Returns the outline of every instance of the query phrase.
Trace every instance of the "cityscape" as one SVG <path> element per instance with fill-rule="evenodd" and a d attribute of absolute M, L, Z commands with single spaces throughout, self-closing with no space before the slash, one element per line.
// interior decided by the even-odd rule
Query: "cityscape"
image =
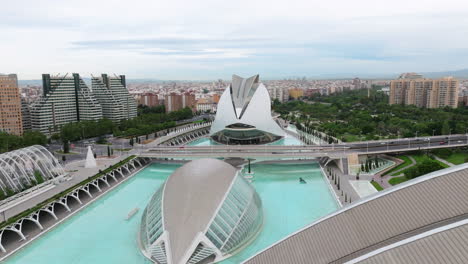
<path fill-rule="evenodd" d="M 241 8 L 204 0 L 199 3 L 176 1 L 167 3 L 139 0 L 131 4 L 83 1 L 79 6 L 47 0 L 41 4 L 29 0 L 4 4 L 5 16 L 0 26 L 8 40 L 0 44 L 4 54 L 0 64 L 0 262 L 9 264 L 92 263 L 178 264 L 391 263 L 468 263 L 468 70 L 466 49 L 458 45 L 465 42 L 468 4 L 456 0 L 408 3 L 401 1 L 376 4 L 366 0 L 347 3 L 293 0 L 289 3 L 272 3 L 262 0 L 238 2 L 257 11 L 251 14 Z M 24 32 L 39 41 L 25 41 Z"/>

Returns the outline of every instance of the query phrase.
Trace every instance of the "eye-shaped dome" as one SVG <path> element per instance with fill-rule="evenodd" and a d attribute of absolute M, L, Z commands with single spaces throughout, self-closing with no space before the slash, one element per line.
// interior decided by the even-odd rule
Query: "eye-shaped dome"
<path fill-rule="evenodd" d="M 143 214 L 140 229 L 140 245 L 145 256 L 158 263 L 208 263 L 226 258 L 233 252 L 247 245 L 257 235 L 261 228 L 263 220 L 260 198 L 253 188 L 234 167 L 222 161 L 215 159 L 199 159 L 186 164 L 175 171 L 166 182 L 152 197 Z"/>

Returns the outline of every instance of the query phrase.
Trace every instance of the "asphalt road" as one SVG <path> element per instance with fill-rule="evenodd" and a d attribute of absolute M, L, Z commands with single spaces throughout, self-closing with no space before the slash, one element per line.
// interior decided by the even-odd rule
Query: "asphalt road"
<path fill-rule="evenodd" d="M 351 153 L 374 153 L 399 152 L 422 149 L 442 148 L 451 147 L 464 146 L 468 145 L 468 137 L 465 135 L 454 135 L 449 137 L 445 136 L 426 137 L 416 138 L 362 142 L 343 144 L 319 145 L 297 146 L 252 145 L 248 146 L 244 145 L 230 145 L 202 146 L 185 146 L 167 147 L 161 146 L 153 148 L 141 148 L 141 154 L 151 156 L 162 156 L 165 154 L 168 156 L 205 156 L 208 154 L 215 154 L 225 156 L 232 156 L 236 153 L 240 156 L 250 155 L 287 156 L 302 156 L 306 154 L 311 155 L 327 155 L 333 153 L 343 155 Z"/>

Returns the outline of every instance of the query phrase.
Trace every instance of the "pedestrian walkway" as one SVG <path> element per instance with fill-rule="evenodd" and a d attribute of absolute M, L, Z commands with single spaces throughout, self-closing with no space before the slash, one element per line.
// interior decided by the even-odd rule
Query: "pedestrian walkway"
<path fill-rule="evenodd" d="M 385 189 L 394 186 L 389 183 L 389 180 L 395 177 L 399 177 L 404 175 L 403 174 L 399 172 L 401 172 L 415 165 L 416 165 L 416 160 L 411 156 L 407 156 L 411 161 L 412 163 L 391 173 L 391 175 L 390 174 L 382 176 L 381 173 L 379 173 L 373 176 L 373 180 L 378 183 Z M 392 175 L 397 175 L 395 176 L 391 176 Z M 397 167 L 399 165 L 398 163 Z"/>
<path fill-rule="evenodd" d="M 449 166 L 450 167 L 451 167 L 456 165 L 448 161 L 443 159 L 436 156 L 434 156 L 435 159 Z"/>
<path fill-rule="evenodd" d="M 40 203 L 69 188 L 92 176 L 96 175 L 101 170 L 103 170 L 127 158 L 131 153 L 111 159 L 97 159 L 97 168 L 84 168 L 84 160 L 72 162 L 65 165 L 65 171 L 70 174 L 62 182 L 53 182 L 53 188 L 49 188 L 45 191 L 35 193 L 20 202 L 14 200 L 10 202 L 14 205 L 12 206 L 6 204 L 0 212 L 0 219 L 3 221 L 39 204 Z"/>
<path fill-rule="evenodd" d="M 333 163 L 332 163 L 327 166 L 339 181 L 337 180 L 337 184 L 339 182 L 340 188 L 338 191 L 338 186 L 332 178 L 325 167 L 324 169 L 327 179 L 335 192 L 336 196 L 340 199 L 341 204 L 344 206 L 352 202 L 360 199 L 360 197 L 350 183 L 350 176 L 343 174 L 339 168 Z"/>

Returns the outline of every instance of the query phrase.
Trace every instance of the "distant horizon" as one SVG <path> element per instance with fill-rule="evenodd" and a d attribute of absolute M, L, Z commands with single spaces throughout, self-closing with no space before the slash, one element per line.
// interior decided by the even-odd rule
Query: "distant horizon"
<path fill-rule="evenodd" d="M 300 76 L 294 76 L 270 78 L 264 78 L 260 73 L 260 80 L 270 81 L 281 80 L 292 80 L 306 77 L 309 80 L 347 80 L 355 78 L 374 80 L 388 80 L 397 78 L 402 72 L 397 73 L 386 73 L 371 75 L 359 74 L 343 76 L 346 74 L 326 74 L 306 76 L 308 75 Z M 210 82 L 219 80 L 228 81 L 232 78 L 229 78 L 193 79 L 164 79 L 153 77 L 134 78 L 124 73 L 118 73 L 126 76 L 128 81 L 139 81 L 143 82 L 146 81 L 169 82 Z M 435 72 L 425 72 L 409 71 L 421 74 L 425 77 L 430 78 L 438 78 L 444 76 L 453 76 L 460 79 L 468 79 L 468 68 L 456 70 Z M 43 78 L 35 79 L 22 79 L 20 75 L 18 75 L 18 81 L 25 82 L 41 81 Z M 91 74 L 82 74 L 78 72 L 83 79 L 90 79 Z M 241 77 L 249 77 L 258 73 L 253 73 L 250 75 L 246 75 Z M 14 73 L 0 73 L 1 74 L 16 74 Z M 238 74 L 234 72 L 233 74 Z"/>

